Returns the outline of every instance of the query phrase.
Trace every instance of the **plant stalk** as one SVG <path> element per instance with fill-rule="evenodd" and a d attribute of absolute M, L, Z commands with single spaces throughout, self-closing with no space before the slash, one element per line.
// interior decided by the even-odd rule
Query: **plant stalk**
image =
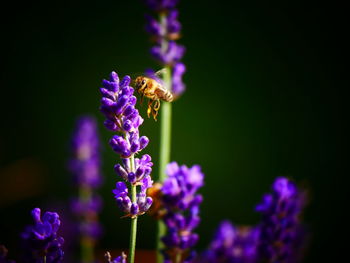
<path fill-rule="evenodd" d="M 136 242 L 137 232 L 137 221 L 138 217 L 136 215 L 135 217 L 131 217 L 131 225 L 130 236 L 129 255 L 128 262 L 130 263 L 134 263 L 135 257 Z M 136 185 L 131 185 L 131 199 L 132 203 L 136 203 L 137 201 L 137 192 Z M 132 155 L 129 159 L 129 163 L 131 171 L 134 172 L 135 172 L 135 168 L 134 155 Z"/>
<path fill-rule="evenodd" d="M 93 242 L 90 237 L 84 236 L 82 236 L 81 239 L 81 259 L 83 263 L 90 263 L 94 262 L 93 244 Z"/>
<path fill-rule="evenodd" d="M 161 112 L 161 121 L 160 142 L 160 150 L 159 171 L 159 176 L 158 181 L 162 183 L 166 178 L 165 170 L 167 165 L 170 161 L 171 139 L 171 125 L 172 107 L 171 103 L 167 102 L 163 102 Z"/>
<path fill-rule="evenodd" d="M 81 261 L 85 263 L 90 263 L 94 262 L 94 245 L 92 239 L 87 236 L 83 234 L 82 234 L 81 238 L 80 236 Z M 91 200 L 91 190 L 88 186 L 84 185 L 83 185 L 79 187 L 79 197 L 80 199 L 83 203 L 88 202 Z M 82 219 L 86 222 L 90 221 L 89 220 L 89 215 L 85 214 Z"/>
<path fill-rule="evenodd" d="M 128 262 L 130 263 L 134 263 L 135 255 L 136 243 L 137 225 L 137 221 L 138 217 L 136 216 L 131 218 L 131 225 L 130 240 L 130 244 L 129 258 Z M 133 203 L 136 202 L 136 187 L 134 184 L 131 189 L 132 197 L 132 201 Z"/>
<path fill-rule="evenodd" d="M 161 184 L 166 178 L 165 170 L 167 165 L 170 161 L 171 145 L 171 131 L 172 109 L 172 104 L 168 102 L 162 102 L 160 116 L 161 114 L 160 147 L 159 174 L 158 180 Z M 164 247 L 161 239 L 166 233 L 166 227 L 162 221 L 158 219 L 157 244 L 157 263 L 163 263 L 163 257 L 161 251 Z M 172 82 L 171 75 L 171 70 L 170 66 L 165 66 L 163 77 L 163 81 L 166 88 L 171 91 L 171 86 Z M 166 34 L 167 27 L 166 22 L 166 14 L 162 13 L 160 16 L 160 20 L 162 31 Z M 168 48 L 168 40 L 164 37 L 161 42 L 161 50 L 165 53 Z"/>

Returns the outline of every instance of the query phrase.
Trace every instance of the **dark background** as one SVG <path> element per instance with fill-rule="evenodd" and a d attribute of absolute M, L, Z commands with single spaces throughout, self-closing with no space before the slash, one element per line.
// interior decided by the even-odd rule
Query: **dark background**
<path fill-rule="evenodd" d="M 340 239 L 346 228 L 346 208 L 343 203 L 347 194 L 347 175 L 341 168 L 343 163 L 341 151 L 344 135 L 343 127 L 346 120 L 342 116 L 345 97 L 342 90 L 346 86 L 341 80 L 345 73 L 344 40 L 347 33 L 345 7 L 315 4 L 306 5 L 262 6 L 251 4 L 247 7 L 228 5 L 226 1 L 181 1 L 179 7 L 184 37 L 179 41 L 188 48 L 184 60 L 188 70 L 184 78 L 188 90 L 173 106 L 173 137 L 172 160 L 189 165 L 200 164 L 206 176 L 205 185 L 201 191 L 205 198 L 201 209 L 202 222 L 198 230 L 201 237 L 198 248 L 203 249 L 207 246 L 218 223 L 223 219 L 229 219 L 238 224 L 256 224 L 260 218 L 254 211 L 254 206 L 269 189 L 275 177 L 282 175 L 290 177 L 311 189 L 310 203 L 304 216 L 312 235 L 310 249 L 304 262 L 334 262 L 346 252 Z M 101 190 L 105 205 L 101 218 L 106 232 L 99 248 L 128 248 L 129 221 L 121 218 L 111 193 L 117 178 L 112 169 L 118 158 L 107 145 L 111 134 L 102 127 L 103 118 L 98 111 L 100 96 L 98 89 L 102 80 L 114 69 L 121 75 L 141 72 L 148 67 L 159 68 L 147 52 L 151 44 L 143 29 L 145 8 L 139 1 L 77 1 L 73 3 L 28 1 L 13 3 L 1 11 L 1 104 L 0 159 L 0 244 L 6 244 L 15 258 L 19 236 L 25 225 L 31 222 L 30 211 L 33 207 L 62 211 L 63 220 L 67 216 L 67 201 L 74 192 L 65 165 L 69 157 L 68 142 L 77 116 L 87 113 L 94 115 L 98 120 L 103 147 L 103 171 L 105 183 Z M 154 175 L 158 174 L 159 123 L 146 118 L 140 133 L 148 136 L 151 142 L 146 152 L 151 154 L 155 163 Z M 155 241 L 155 225 L 149 217 L 143 216 L 139 222 L 138 248 L 153 249 Z M 68 230 L 63 230 L 67 243 L 71 243 Z M 65 226 L 69 230 L 69 218 Z M 145 107 L 141 111 L 145 118 Z"/>

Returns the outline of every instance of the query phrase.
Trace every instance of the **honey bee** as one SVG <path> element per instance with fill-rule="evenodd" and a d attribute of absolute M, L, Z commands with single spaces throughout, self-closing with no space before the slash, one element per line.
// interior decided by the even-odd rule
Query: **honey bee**
<path fill-rule="evenodd" d="M 157 120 L 157 117 L 160 106 L 160 100 L 168 102 L 173 102 L 173 94 L 162 84 L 160 80 L 156 80 L 156 78 L 143 76 L 140 76 L 135 79 L 135 87 L 138 92 L 141 96 L 141 104 L 144 97 L 149 98 L 147 112 L 148 117 L 150 117 L 151 112 L 154 120 Z M 156 76 L 162 73 L 162 70 L 155 73 L 155 77 Z"/>

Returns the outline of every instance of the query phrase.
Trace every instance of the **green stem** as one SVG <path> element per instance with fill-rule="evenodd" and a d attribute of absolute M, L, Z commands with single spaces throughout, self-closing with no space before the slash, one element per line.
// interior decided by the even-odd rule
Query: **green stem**
<path fill-rule="evenodd" d="M 159 173 L 158 181 L 163 182 L 166 176 L 165 171 L 166 165 L 170 162 L 171 142 L 171 122 L 172 104 L 168 102 L 162 102 L 161 111 L 161 115 L 160 148 Z M 171 66 L 165 66 L 163 76 L 163 81 L 166 88 L 171 91 L 171 86 L 172 82 L 171 75 Z M 166 14 L 161 13 L 160 16 L 162 31 L 166 32 L 167 23 L 166 18 Z M 161 42 L 161 48 L 163 52 L 166 52 L 168 45 L 168 40 L 164 37 Z"/>
<path fill-rule="evenodd" d="M 137 222 L 138 216 L 131 218 L 131 222 L 130 241 L 130 246 L 129 257 L 129 261 L 127 262 L 134 263 L 135 254 L 136 242 L 137 226 Z M 131 189 L 132 197 L 132 201 L 133 203 L 136 202 L 136 186 L 133 185 Z"/>
<path fill-rule="evenodd" d="M 160 150 L 159 171 L 159 176 L 158 180 L 162 183 L 165 180 L 166 176 L 165 172 L 167 164 L 170 162 L 171 140 L 171 124 L 172 108 L 172 104 L 168 102 L 163 102 L 162 108 L 161 111 L 161 121 L 160 142 Z"/>
<path fill-rule="evenodd" d="M 171 145 L 171 131 L 172 109 L 172 104 L 168 102 L 162 102 L 161 111 L 160 116 L 161 114 L 160 148 L 159 173 L 158 181 L 162 183 L 166 178 L 165 170 L 167 165 L 170 161 Z M 164 247 L 161 239 L 166 233 L 166 228 L 164 224 L 161 220 L 158 220 L 157 246 L 157 262 L 159 263 L 163 262 L 163 257 L 161 251 Z M 166 66 L 165 71 L 163 75 L 163 80 L 165 87 L 171 91 L 171 85 L 172 81 L 171 76 L 171 70 L 170 66 Z M 160 14 L 160 19 L 162 30 L 166 33 L 166 14 Z M 168 40 L 163 37 L 161 44 L 161 48 L 164 53 L 168 49 Z"/>
<path fill-rule="evenodd" d="M 90 237 L 82 236 L 81 239 L 81 256 L 82 262 L 86 263 L 90 263 L 94 262 L 93 244 L 93 242 Z"/>
<path fill-rule="evenodd" d="M 80 238 L 80 246 L 81 252 L 80 250 L 81 256 L 81 261 L 85 263 L 90 263 L 94 262 L 94 246 L 93 242 L 88 236 L 82 235 Z M 79 189 L 79 196 L 80 200 L 84 203 L 89 201 L 91 198 L 91 189 L 87 186 L 82 185 Z M 82 220 L 86 222 L 90 221 L 89 220 L 89 216 L 87 213 Z"/>
<path fill-rule="evenodd" d="M 165 172 L 166 166 L 170 161 L 171 136 L 171 119 L 172 107 L 171 103 L 163 102 L 161 110 L 161 132 L 160 139 L 161 137 L 160 146 L 160 150 L 159 173 L 159 179 L 158 177 L 159 182 L 163 182 L 165 180 L 166 176 Z M 160 252 L 164 247 L 163 243 L 161 239 L 166 233 L 166 227 L 162 220 L 158 220 L 157 243 L 157 262 L 159 263 L 163 262 L 163 256 Z"/>
<path fill-rule="evenodd" d="M 137 221 L 138 217 L 136 216 L 131 218 L 131 223 L 130 238 L 129 253 L 129 257 L 128 262 L 130 263 L 134 263 L 135 255 L 136 244 L 137 228 Z M 132 185 L 131 188 L 131 199 L 132 203 L 136 203 L 137 201 L 137 192 L 136 185 Z M 135 166 L 134 159 L 134 155 L 132 155 L 129 159 L 129 163 L 131 171 L 134 172 L 135 172 Z"/>

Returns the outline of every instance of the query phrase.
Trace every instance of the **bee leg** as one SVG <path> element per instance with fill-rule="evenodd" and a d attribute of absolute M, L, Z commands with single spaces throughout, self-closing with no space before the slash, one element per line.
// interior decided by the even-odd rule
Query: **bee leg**
<path fill-rule="evenodd" d="M 160 106 L 160 101 L 161 100 L 157 99 L 154 104 L 154 107 L 153 107 L 157 112 L 159 110 Z"/>
<path fill-rule="evenodd" d="M 153 100 L 150 99 L 148 102 L 147 115 L 149 119 L 150 117 L 150 115 L 152 111 L 152 106 Z"/>
<path fill-rule="evenodd" d="M 140 103 L 142 105 L 144 97 L 144 94 L 142 93 L 141 92 Z"/>
<path fill-rule="evenodd" d="M 160 102 L 158 98 L 154 103 L 152 113 L 154 120 L 157 121 L 157 119 L 158 111 L 160 107 Z"/>
<path fill-rule="evenodd" d="M 153 109 L 152 111 L 152 115 L 155 121 L 157 121 L 158 110 Z"/>

